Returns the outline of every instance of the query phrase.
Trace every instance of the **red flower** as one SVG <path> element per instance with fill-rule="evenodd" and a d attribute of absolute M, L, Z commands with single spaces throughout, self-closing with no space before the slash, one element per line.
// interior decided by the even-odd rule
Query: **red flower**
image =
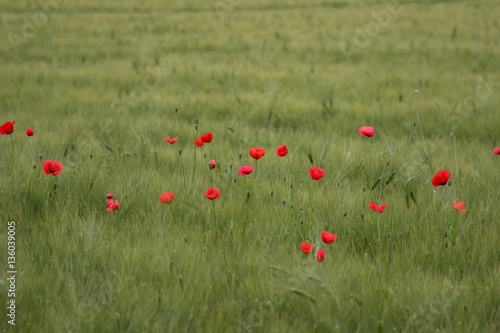
<path fill-rule="evenodd" d="M 303 242 L 305 243 L 300 243 L 300 246 L 303 253 L 307 254 L 315 247 L 309 242 Z"/>
<path fill-rule="evenodd" d="M 216 163 L 214 159 L 212 159 L 209 163 L 209 167 L 212 169 L 216 168 Z"/>
<path fill-rule="evenodd" d="M 360 127 L 359 130 L 359 134 L 368 137 L 373 137 L 375 133 L 375 131 L 373 127 Z"/>
<path fill-rule="evenodd" d="M 446 184 L 450 178 L 451 174 L 446 170 L 441 170 L 436 173 L 436 174 L 431 180 L 432 183 L 435 188 Z"/>
<path fill-rule="evenodd" d="M 47 175 L 49 174 L 53 174 L 51 175 L 56 176 L 60 174 L 63 170 L 63 165 L 57 161 L 55 160 L 47 160 L 42 163 L 42 169 Z"/>
<path fill-rule="evenodd" d="M 195 145 L 199 147 L 203 146 L 205 142 L 200 138 L 199 138 L 195 140 L 194 143 Z"/>
<path fill-rule="evenodd" d="M 15 120 L 14 122 L 7 122 L 1 126 L 0 127 L 0 135 L 2 135 L 11 134 L 13 131 L 13 125 L 15 124 Z"/>
<path fill-rule="evenodd" d="M 324 176 L 325 172 L 325 170 L 324 169 L 320 169 L 317 167 L 312 167 L 308 170 L 310 171 L 310 175 L 314 180 L 318 180 L 322 178 Z"/>
<path fill-rule="evenodd" d="M 172 144 L 176 142 L 177 142 L 178 138 L 179 137 L 176 137 L 172 139 L 171 140 L 169 136 L 165 136 L 167 137 L 163 140 L 170 143 L 171 144 Z"/>
<path fill-rule="evenodd" d="M 500 155 L 500 148 L 498 147 L 496 147 L 492 152 L 492 154 L 496 155 Z"/>
<path fill-rule="evenodd" d="M 206 143 L 210 143 L 212 140 L 212 133 L 209 132 L 207 133 L 203 135 L 202 135 L 200 139 L 204 142 Z"/>
<path fill-rule="evenodd" d="M 267 152 L 262 148 L 251 148 L 250 147 L 249 152 L 251 156 L 251 157 L 257 160 L 261 158 Z"/>
<path fill-rule="evenodd" d="M 337 236 L 331 233 L 326 231 L 322 231 L 321 234 L 321 235 L 323 242 L 327 243 L 327 244 L 331 243 L 337 239 Z"/>
<path fill-rule="evenodd" d="M 287 155 L 288 152 L 287 147 L 286 145 L 282 145 L 277 148 L 276 153 L 279 157 L 283 157 Z"/>
<path fill-rule="evenodd" d="M 464 207 L 465 203 L 463 202 L 458 202 L 452 201 L 453 207 L 458 210 L 464 213 L 465 215 L 466 213 L 466 209 L 464 209 Z"/>
<path fill-rule="evenodd" d="M 369 202 L 369 208 L 376 212 L 381 213 L 383 213 L 386 206 L 386 203 L 384 203 L 380 206 L 378 206 L 374 203 L 373 202 Z"/>
<path fill-rule="evenodd" d="M 34 133 L 33 129 L 29 128 L 26 130 L 27 137 L 28 136 L 33 136 L 34 134 Z"/>
<path fill-rule="evenodd" d="M 114 193 L 108 193 L 106 196 L 107 199 L 112 199 L 114 197 L 113 194 Z"/>
<path fill-rule="evenodd" d="M 325 251 L 322 249 L 320 249 L 316 254 L 316 259 L 321 262 L 325 259 Z"/>
<path fill-rule="evenodd" d="M 106 210 L 109 211 L 117 210 L 119 208 L 119 204 L 118 200 L 106 200 L 108 207 Z"/>
<path fill-rule="evenodd" d="M 164 204 L 168 204 L 172 203 L 174 197 L 174 193 L 168 192 L 163 192 L 159 197 L 159 201 Z"/>
<path fill-rule="evenodd" d="M 208 199 L 213 200 L 219 197 L 221 193 L 219 189 L 215 187 L 214 187 L 207 189 L 207 190 L 205 194 L 204 194 Z"/>
<path fill-rule="evenodd" d="M 244 176 L 251 173 L 253 170 L 254 166 L 242 166 L 238 168 L 238 172 L 240 176 Z"/>

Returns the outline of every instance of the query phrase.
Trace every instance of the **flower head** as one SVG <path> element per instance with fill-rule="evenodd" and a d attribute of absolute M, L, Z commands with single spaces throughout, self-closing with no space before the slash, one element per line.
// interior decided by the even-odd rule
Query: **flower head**
<path fill-rule="evenodd" d="M 107 211 L 111 211 L 119 209 L 119 204 L 118 200 L 106 200 L 106 202 L 108 206 Z"/>
<path fill-rule="evenodd" d="M 114 197 L 113 193 L 108 193 L 106 196 L 107 199 L 112 199 Z"/>
<path fill-rule="evenodd" d="M 359 128 L 359 134 L 363 136 L 369 137 L 373 137 L 375 133 L 375 131 L 373 127 L 366 127 L 364 126 Z"/>
<path fill-rule="evenodd" d="M 63 165 L 57 161 L 55 160 L 45 160 L 42 164 L 42 169 L 46 175 L 51 174 L 55 176 L 59 175 L 63 170 Z"/>
<path fill-rule="evenodd" d="M 300 243 L 300 246 L 303 253 L 308 254 L 314 247 L 314 245 L 309 242 L 303 242 L 305 243 Z"/>
<path fill-rule="evenodd" d="M 432 185 L 436 188 L 439 186 L 442 186 L 446 184 L 450 178 L 451 174 L 446 170 L 439 170 L 431 180 Z"/>
<path fill-rule="evenodd" d="M 464 213 L 465 215 L 466 213 L 466 209 L 464 209 L 464 207 L 465 203 L 463 202 L 458 202 L 452 201 L 453 206 L 455 209 L 460 211 Z"/>
<path fill-rule="evenodd" d="M 159 195 L 159 201 L 164 204 L 168 204 L 172 203 L 174 197 L 174 193 L 169 192 L 165 192 Z"/>
<path fill-rule="evenodd" d="M 13 131 L 13 125 L 15 124 L 15 120 L 14 122 L 7 122 L 0 126 L 0 135 L 2 135 L 11 134 Z"/>
<path fill-rule="evenodd" d="M 252 158 L 256 159 L 257 160 L 261 158 L 267 152 L 262 148 L 249 148 L 249 152 Z"/>
<path fill-rule="evenodd" d="M 315 179 L 313 180 L 318 180 L 322 178 L 324 176 L 325 172 L 325 170 L 317 167 L 312 167 L 309 169 L 311 178 Z"/>
<path fill-rule="evenodd" d="M 200 139 L 204 142 L 206 143 L 210 143 L 212 140 L 212 133 L 209 132 L 207 133 L 203 135 L 202 135 Z"/>
<path fill-rule="evenodd" d="M 200 138 L 196 139 L 195 141 L 193 141 L 196 146 L 200 147 L 204 145 L 206 143 Z"/>
<path fill-rule="evenodd" d="M 208 199 L 213 200 L 219 197 L 221 193 L 219 189 L 215 187 L 210 187 L 212 188 L 208 188 L 205 194 L 204 194 Z"/>
<path fill-rule="evenodd" d="M 169 136 L 165 136 L 167 137 L 163 140 L 166 142 L 168 142 L 171 144 L 175 143 L 176 141 L 177 143 L 178 137 L 176 137 L 172 139 L 171 140 Z"/>
<path fill-rule="evenodd" d="M 376 212 L 381 213 L 383 213 L 386 206 L 386 203 L 384 203 L 380 206 L 378 206 L 374 203 L 373 202 L 369 202 L 369 208 Z"/>
<path fill-rule="evenodd" d="M 28 136 L 33 136 L 34 134 L 34 133 L 33 129 L 29 128 L 26 130 L 27 137 Z"/>
<path fill-rule="evenodd" d="M 287 155 L 288 152 L 287 147 L 286 145 L 282 145 L 280 146 L 276 149 L 276 153 L 279 157 L 283 157 Z"/>
<path fill-rule="evenodd" d="M 326 231 L 322 231 L 321 233 L 321 237 L 323 241 L 324 242 L 328 244 L 331 243 L 337 239 L 337 237 L 336 235 Z"/>
<path fill-rule="evenodd" d="M 316 254 L 316 259 L 320 262 L 322 262 L 325 258 L 325 251 L 322 249 L 320 249 Z"/>
<path fill-rule="evenodd" d="M 496 147 L 492 152 L 492 154 L 496 155 L 500 155 L 500 148 L 498 147 Z"/>
<path fill-rule="evenodd" d="M 215 169 L 216 167 L 216 162 L 213 158 L 209 163 L 210 170 L 211 169 Z"/>
<path fill-rule="evenodd" d="M 244 176 L 251 173 L 253 170 L 254 166 L 242 166 L 238 168 L 238 172 L 240 176 Z"/>

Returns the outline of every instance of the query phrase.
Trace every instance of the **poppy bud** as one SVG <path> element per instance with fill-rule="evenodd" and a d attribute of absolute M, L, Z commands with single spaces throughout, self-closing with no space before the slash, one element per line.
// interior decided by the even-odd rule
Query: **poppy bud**
<path fill-rule="evenodd" d="M 284 206 L 286 202 L 285 201 L 284 199 L 283 202 L 282 200 L 283 206 Z"/>
<path fill-rule="evenodd" d="M 387 237 L 390 238 L 391 236 L 391 232 L 387 232 Z"/>
<path fill-rule="evenodd" d="M 360 214 L 361 219 L 364 219 L 364 214 Z"/>
<path fill-rule="evenodd" d="M 340 187 L 341 185 L 340 181 L 337 182 L 337 187 Z"/>
<path fill-rule="evenodd" d="M 445 248 L 449 247 L 448 246 L 448 242 L 446 240 L 445 242 Z"/>
<path fill-rule="evenodd" d="M 39 155 L 39 159 L 42 160 L 43 156 L 44 155 Z"/>
<path fill-rule="evenodd" d="M 114 197 L 113 194 L 114 193 L 109 193 L 106 195 L 107 199 L 112 199 Z"/>
<path fill-rule="evenodd" d="M 273 197 L 273 189 L 270 193 L 270 196 Z"/>
<path fill-rule="evenodd" d="M 387 161 L 386 166 L 390 166 L 390 161 Z"/>
<path fill-rule="evenodd" d="M 344 212 L 343 216 L 346 217 L 347 216 L 347 212 Z"/>
<path fill-rule="evenodd" d="M 243 155 L 240 153 L 239 156 L 240 161 L 241 160 Z"/>
<path fill-rule="evenodd" d="M 181 157 L 182 151 L 182 149 L 179 149 L 179 154 Z"/>
<path fill-rule="evenodd" d="M 414 91 L 415 95 L 418 95 L 419 91 L 420 90 L 415 89 Z"/>
<path fill-rule="evenodd" d="M 304 219 L 300 219 L 300 224 L 303 225 L 304 223 Z"/>
<path fill-rule="evenodd" d="M 176 107 L 175 112 L 178 113 L 178 108 L 177 109 Z"/>
<path fill-rule="evenodd" d="M 445 230 L 444 237 L 445 238 L 447 238 L 447 232 Z"/>
<path fill-rule="evenodd" d="M 416 121 L 414 121 L 413 124 L 414 127 L 416 127 Z"/>

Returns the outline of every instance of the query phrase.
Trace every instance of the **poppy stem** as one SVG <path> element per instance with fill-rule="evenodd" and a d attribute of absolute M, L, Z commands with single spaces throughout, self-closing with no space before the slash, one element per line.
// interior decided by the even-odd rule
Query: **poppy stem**
<path fill-rule="evenodd" d="M 212 192 L 212 196 L 213 200 L 212 200 L 214 216 L 214 223 L 216 226 L 216 220 L 215 203 L 215 197 L 213 183 L 213 179 L 212 174 L 213 168 L 210 168 L 210 177 Z"/>
<path fill-rule="evenodd" d="M 379 253 L 382 252 L 381 234 L 380 229 L 380 213 L 377 220 L 378 233 L 379 249 L 380 247 Z"/>

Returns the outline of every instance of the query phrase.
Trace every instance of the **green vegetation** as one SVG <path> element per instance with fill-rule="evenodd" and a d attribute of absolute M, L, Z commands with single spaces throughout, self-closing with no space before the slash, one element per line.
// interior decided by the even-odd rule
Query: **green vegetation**
<path fill-rule="evenodd" d="M 203 1 L 69 1 L 51 9 L 54 15 L 36 30 L 22 29 L 42 10 L 35 2 L 2 0 L 0 124 L 15 120 L 13 135 L 0 136 L 0 280 L 0 332 L 229 332 L 252 331 L 277 332 L 498 332 L 500 328 L 500 210 L 500 157 L 490 153 L 500 142 L 499 120 L 500 90 L 500 4 L 496 1 L 425 1 L 401 4 L 395 13 L 382 1 L 293 0 Z M 16 221 L 16 327 L 7 323 L 7 221 Z M 41 163 L 53 159 L 63 163 L 64 171 L 56 177 L 42 173 Z M 442 168 L 451 172 L 451 182 L 434 190 L 429 179 Z M 106 194 L 112 192 L 120 203 L 120 211 L 106 211 Z M 203 194 L 212 184 L 222 192 L 214 206 Z M 213 132 L 213 142 L 197 148 L 192 141 L 206 132 Z M 268 152 L 256 163 L 248 154 L 249 147 L 263 147 Z M 325 168 L 325 176 L 317 182 L 308 175 L 310 166 Z M 336 242 L 324 245 L 320 236 L 322 229 L 338 235 Z M 374 126 L 376 135 L 371 139 L 357 134 L 360 126 Z M 369 201 L 388 204 L 382 215 L 368 209 Z M 157 197 L 164 192 L 175 192 L 172 204 L 161 204 Z M 237 170 L 240 165 L 257 165 L 250 175 L 239 177 Z M 308 255 L 302 254 L 299 243 L 309 241 L 316 246 Z M 282 158 L 275 154 L 276 147 L 286 144 L 290 153 Z M 452 208 L 452 201 L 465 202 L 466 215 Z M 319 248 L 325 249 L 326 259 L 318 263 L 314 255 Z M 175 145 L 164 142 L 165 135 L 180 137 Z M 211 171 L 207 163 L 215 158 L 218 167 Z M 25 136 L 27 127 L 34 128 L 35 136 Z M 381 10 L 390 15 L 377 22 Z"/>

